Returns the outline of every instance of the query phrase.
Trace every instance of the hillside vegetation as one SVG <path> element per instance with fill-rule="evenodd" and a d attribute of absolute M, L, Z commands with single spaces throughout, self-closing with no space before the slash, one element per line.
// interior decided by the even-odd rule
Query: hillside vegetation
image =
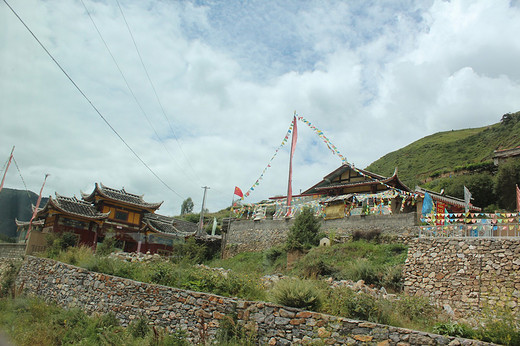
<path fill-rule="evenodd" d="M 368 166 L 367 170 L 384 175 L 389 176 L 393 173 L 395 167 L 399 167 L 399 175 L 405 184 L 411 188 L 419 184 L 423 184 L 430 178 L 436 178 L 442 173 L 456 173 L 462 171 L 475 171 L 490 170 L 495 150 L 512 148 L 520 145 L 520 112 L 504 115 L 499 123 L 484 127 L 471 129 L 455 130 L 437 133 L 423 138 L 414 142 L 403 148 L 385 155 Z"/>
<path fill-rule="evenodd" d="M 399 167 L 399 175 L 405 184 L 412 189 L 419 185 L 440 192 L 443 188 L 447 195 L 463 198 L 463 186 L 467 187 L 473 195 L 473 204 L 482 208 L 486 211 L 492 212 L 498 209 L 509 210 L 515 209 L 514 194 L 515 184 L 520 184 L 520 160 L 510 160 L 497 168 L 493 163 L 494 150 L 514 148 L 520 145 L 520 112 L 512 114 L 505 114 L 499 123 L 481 128 L 458 130 L 437 133 L 423 138 L 405 147 L 384 156 L 367 167 L 367 170 L 384 175 L 389 176 L 393 173 L 395 167 Z"/>

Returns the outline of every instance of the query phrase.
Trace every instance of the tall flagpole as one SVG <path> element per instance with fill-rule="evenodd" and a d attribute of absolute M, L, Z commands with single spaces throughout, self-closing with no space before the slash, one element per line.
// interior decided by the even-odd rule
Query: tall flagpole
<path fill-rule="evenodd" d="M 6 176 L 7 171 L 10 165 L 12 160 L 15 147 L 14 145 L 11 152 L 11 153 L 9 157 L 8 162 L 5 169 L 2 180 L 0 184 L 0 191 L 2 190 Z"/>
<path fill-rule="evenodd" d="M 293 123 L 292 136 L 290 153 L 289 172 L 288 184 L 287 203 L 287 210 L 286 217 L 289 217 L 291 213 L 292 190 L 292 161 L 294 153 L 297 140 L 297 136 L 296 111 L 294 112 Z"/>

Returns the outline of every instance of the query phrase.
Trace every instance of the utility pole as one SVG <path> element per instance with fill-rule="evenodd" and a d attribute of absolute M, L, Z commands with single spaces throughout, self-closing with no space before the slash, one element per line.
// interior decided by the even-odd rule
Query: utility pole
<path fill-rule="evenodd" d="M 211 187 L 205 186 L 201 188 L 205 189 L 204 190 L 202 206 L 201 213 L 200 212 L 199 226 L 198 230 L 196 234 L 197 236 L 201 236 L 206 235 L 205 231 L 203 229 L 203 219 L 204 215 L 205 203 L 207 191 Z"/>

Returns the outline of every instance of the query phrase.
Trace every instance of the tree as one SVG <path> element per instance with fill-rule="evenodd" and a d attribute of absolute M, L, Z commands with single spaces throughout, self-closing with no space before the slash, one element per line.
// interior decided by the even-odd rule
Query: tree
<path fill-rule="evenodd" d="M 320 236 L 319 232 L 320 226 L 320 222 L 314 215 L 310 208 L 303 208 L 300 214 L 296 217 L 293 225 L 289 231 L 286 243 L 287 250 L 297 250 L 308 249 L 319 244 Z"/>
<path fill-rule="evenodd" d="M 495 190 L 498 197 L 499 206 L 507 210 L 516 210 L 516 191 L 515 186 L 516 184 L 520 185 L 520 159 L 510 159 L 502 164 L 500 164 L 496 178 Z"/>
<path fill-rule="evenodd" d="M 193 212 L 194 204 L 190 196 L 186 200 L 184 200 L 181 206 L 181 215 L 188 214 Z"/>

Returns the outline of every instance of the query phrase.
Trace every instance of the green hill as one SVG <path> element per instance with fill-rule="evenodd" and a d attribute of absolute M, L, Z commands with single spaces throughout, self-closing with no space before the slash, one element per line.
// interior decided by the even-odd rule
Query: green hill
<path fill-rule="evenodd" d="M 492 209 L 498 206 L 511 209 L 509 195 L 505 201 L 502 191 L 507 191 L 514 188 L 514 184 L 510 187 L 511 182 L 518 182 L 518 176 L 513 176 L 507 186 L 501 186 L 496 178 L 497 170 L 493 163 L 494 150 L 506 149 L 520 146 L 520 112 L 503 115 L 499 123 L 479 128 L 447 131 L 431 135 L 414 142 L 407 146 L 382 157 L 368 166 L 367 170 L 384 175 L 390 176 L 397 166 L 399 170 L 399 176 L 406 185 L 413 189 L 417 184 L 438 191 L 445 189 L 446 193 L 458 197 L 463 197 L 463 186 L 467 186 L 473 194 L 475 205 Z M 507 168 L 514 171 L 514 167 Z"/>
<path fill-rule="evenodd" d="M 389 176 L 393 173 L 395 167 L 399 167 L 399 175 L 405 184 L 412 188 L 419 184 L 423 184 L 442 175 L 456 174 L 460 172 L 476 172 L 493 170 L 492 165 L 494 150 L 512 148 L 520 145 L 520 112 L 504 115 L 499 123 L 485 127 L 441 132 L 425 137 L 405 147 L 386 155 L 369 165 L 366 169 L 373 172 Z"/>
<path fill-rule="evenodd" d="M 36 205 L 38 195 L 33 192 L 6 188 L 4 188 L 0 193 L 0 236 L 15 238 L 17 237 L 16 229 L 15 218 L 22 221 L 29 221 L 32 214 L 31 204 Z M 46 204 L 47 198 L 42 198 L 40 207 Z"/>

